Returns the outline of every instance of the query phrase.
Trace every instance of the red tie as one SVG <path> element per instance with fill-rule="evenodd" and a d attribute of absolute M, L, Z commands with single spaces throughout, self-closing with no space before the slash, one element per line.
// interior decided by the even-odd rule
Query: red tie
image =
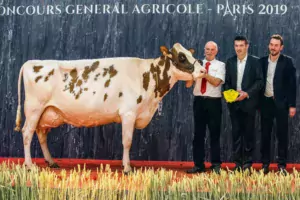
<path fill-rule="evenodd" d="M 204 78 L 202 78 L 201 88 L 201 92 L 203 95 L 206 91 L 207 80 Z M 209 69 L 210 63 L 210 62 L 206 62 L 205 67 L 207 74 Z"/>

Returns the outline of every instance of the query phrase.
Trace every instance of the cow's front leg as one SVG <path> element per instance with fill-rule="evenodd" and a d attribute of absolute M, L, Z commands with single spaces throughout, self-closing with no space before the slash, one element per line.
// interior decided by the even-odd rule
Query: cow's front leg
<path fill-rule="evenodd" d="M 131 170 L 129 154 L 132 142 L 132 139 L 136 117 L 135 113 L 131 112 L 129 112 L 122 115 L 122 135 L 123 153 L 123 159 L 124 173 L 128 174 Z"/>

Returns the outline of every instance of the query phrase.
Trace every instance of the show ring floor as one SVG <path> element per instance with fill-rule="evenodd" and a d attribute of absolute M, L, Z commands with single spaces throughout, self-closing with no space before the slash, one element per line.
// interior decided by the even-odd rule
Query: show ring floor
<path fill-rule="evenodd" d="M 69 171 L 75 169 L 73 168 L 78 168 L 78 164 L 82 169 L 85 165 L 85 169 L 91 170 L 91 178 L 96 178 L 97 168 L 100 168 L 101 164 L 105 167 L 105 165 L 109 165 L 112 171 L 117 171 L 121 173 L 123 169 L 121 160 L 105 160 L 83 159 L 62 159 L 53 159 L 61 168 L 53 168 L 52 170 L 58 173 L 63 169 Z M 194 176 L 185 172 L 188 169 L 193 167 L 193 162 L 168 161 L 143 161 L 131 160 L 131 164 L 132 168 L 138 169 L 145 168 L 150 168 L 157 169 L 164 168 L 164 169 L 176 171 L 177 175 Z M 13 163 L 18 164 L 23 164 L 24 158 L 0 157 L 0 163 L 5 162 Z M 33 158 L 33 163 L 35 163 L 38 167 L 45 168 L 47 167 L 47 164 L 43 158 Z M 298 171 L 300 171 L 300 164 L 292 163 L 288 163 L 286 169 L 288 172 L 292 172 L 294 168 Z M 222 163 L 221 167 L 225 170 L 231 170 L 235 167 L 234 163 Z M 262 168 L 262 163 L 254 163 L 253 168 L 258 171 Z M 274 170 L 276 173 L 277 169 L 277 164 L 273 163 L 270 166 L 270 171 Z M 208 173 L 211 164 L 207 162 L 205 163 Z"/>

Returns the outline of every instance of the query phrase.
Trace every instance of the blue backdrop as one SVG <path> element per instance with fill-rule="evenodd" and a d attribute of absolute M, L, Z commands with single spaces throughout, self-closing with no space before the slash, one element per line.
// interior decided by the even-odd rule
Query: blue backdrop
<path fill-rule="evenodd" d="M 202 59 L 204 46 L 207 41 L 214 40 L 219 46 L 218 60 L 224 61 L 234 54 L 233 39 L 237 34 L 242 34 L 248 37 L 250 44 L 249 53 L 260 57 L 268 53 L 267 47 L 270 35 L 278 33 L 283 35 L 285 44 L 284 52 L 294 58 L 296 68 L 299 69 L 300 61 L 299 57 L 300 49 L 300 30 L 299 1 L 295 0 L 259 0 L 247 1 L 235 0 L 231 1 L 219 0 L 184 0 L 172 6 L 173 1 L 165 0 L 142 1 L 126 0 L 105 0 L 101 1 L 87 0 L 83 1 L 75 0 L 66 0 L 62 2 L 51 0 L 5 0 L 0 0 L 0 133 L 0 156 L 23 157 L 23 145 L 21 133 L 13 132 L 17 102 L 17 82 L 19 70 L 23 63 L 30 59 L 79 59 L 128 56 L 132 57 L 151 58 L 160 56 L 159 46 L 164 45 L 170 47 L 177 41 L 187 48 L 193 47 L 196 51 L 195 57 Z M 183 161 L 192 160 L 193 120 L 192 103 L 193 99 L 192 88 L 186 89 L 183 82 L 178 82 L 163 100 L 162 115 L 155 114 L 150 124 L 144 129 L 135 131 L 130 155 L 131 159 L 144 160 L 172 160 Z M 48 137 L 49 148 L 54 158 L 77 158 L 122 159 L 121 127 L 118 123 L 92 128 L 77 128 L 67 125 L 52 130 Z M 297 104 L 298 112 L 295 117 L 289 121 L 290 125 L 289 162 L 300 162 L 299 97 L 298 93 Z M 221 140 L 221 157 L 223 161 L 231 161 L 231 125 L 226 105 L 223 101 L 223 110 Z M 258 114 L 255 136 L 256 136 L 255 160 L 259 160 L 260 130 Z M 32 143 L 32 157 L 43 157 L 36 135 Z M 276 157 L 276 143 L 272 147 L 272 157 Z M 209 149 L 209 137 L 207 137 L 205 148 Z M 206 156 L 209 160 L 209 150 Z M 119 9 L 113 9 L 116 5 Z M 22 97 L 24 101 L 24 89 Z"/>

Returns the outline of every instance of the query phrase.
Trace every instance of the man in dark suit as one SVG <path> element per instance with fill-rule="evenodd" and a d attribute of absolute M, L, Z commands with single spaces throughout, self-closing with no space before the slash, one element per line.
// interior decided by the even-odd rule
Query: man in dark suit
<path fill-rule="evenodd" d="M 252 166 L 252 155 L 254 144 L 255 111 L 258 105 L 260 92 L 263 86 L 262 74 L 260 64 L 258 58 L 248 54 L 248 49 L 249 45 L 246 37 L 242 36 L 237 36 L 234 40 L 234 46 L 236 55 L 228 59 L 226 63 L 226 75 L 224 87 L 224 90 L 233 89 L 239 92 L 239 96 L 234 103 L 228 103 L 232 126 L 232 136 L 233 142 L 232 146 L 233 150 L 233 159 L 236 165 L 234 170 L 249 170 Z"/>
<path fill-rule="evenodd" d="M 296 112 L 296 76 L 295 71 L 296 71 L 291 58 L 280 53 L 283 48 L 283 38 L 279 35 L 272 35 L 269 44 L 269 55 L 261 58 L 260 61 L 262 67 L 263 77 L 265 85 L 262 91 L 260 108 L 261 110 L 261 128 L 262 132 L 261 145 L 261 151 L 263 166 L 263 170 L 266 175 L 269 171 L 270 157 L 270 145 L 273 120 L 275 117 L 277 125 L 277 130 L 276 134 L 278 142 L 278 169 L 286 175 L 285 167 L 286 168 L 287 149 L 288 141 L 288 116 L 293 117 Z"/>

